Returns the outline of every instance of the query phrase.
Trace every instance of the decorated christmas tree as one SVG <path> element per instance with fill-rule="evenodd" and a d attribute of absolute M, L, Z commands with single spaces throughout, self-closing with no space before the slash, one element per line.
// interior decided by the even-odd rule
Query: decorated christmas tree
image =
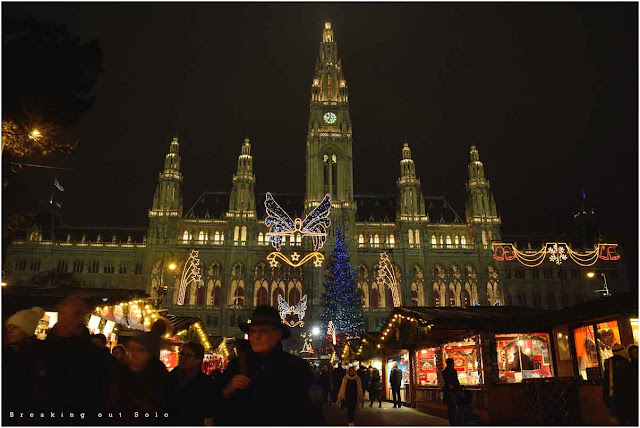
<path fill-rule="evenodd" d="M 325 280 L 325 292 L 322 297 L 322 310 L 321 319 L 326 323 L 332 320 L 338 337 L 359 335 L 364 332 L 364 322 L 360 297 L 356 284 L 357 275 L 350 260 L 350 254 L 345 244 L 341 228 L 337 228 L 335 246 L 333 251 L 329 258 Z"/>

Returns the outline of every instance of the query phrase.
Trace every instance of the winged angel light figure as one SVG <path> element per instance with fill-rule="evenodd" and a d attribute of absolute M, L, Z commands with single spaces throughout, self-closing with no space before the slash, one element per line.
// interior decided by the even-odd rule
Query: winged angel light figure
<path fill-rule="evenodd" d="M 305 294 L 301 300 L 297 304 L 292 307 L 282 298 L 282 295 L 278 295 L 278 309 L 282 322 L 292 328 L 298 326 L 296 325 L 304 326 L 304 322 L 303 320 L 306 312 L 307 306 L 307 295 Z M 298 315 L 298 320 L 294 322 L 290 322 L 286 320 L 287 314 Z"/>
<path fill-rule="evenodd" d="M 274 199 L 271 193 L 267 192 L 265 201 L 266 213 L 265 225 L 270 228 L 269 234 L 269 238 L 272 245 L 277 251 L 280 251 L 283 239 L 297 232 L 304 236 L 309 236 L 313 238 L 314 251 L 318 251 L 323 246 L 326 241 L 326 232 L 331 223 L 329 217 L 331 207 L 330 194 L 326 194 L 320 204 L 302 220 L 299 217 L 294 220 L 280 206 Z"/>

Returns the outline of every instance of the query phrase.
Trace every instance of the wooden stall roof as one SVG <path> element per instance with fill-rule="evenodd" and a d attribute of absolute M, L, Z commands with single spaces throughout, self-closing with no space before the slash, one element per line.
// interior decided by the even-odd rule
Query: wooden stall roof
<path fill-rule="evenodd" d="M 574 305 L 567 308 L 554 311 L 550 313 L 540 322 L 549 327 L 558 325 L 575 323 L 620 315 L 633 315 L 638 316 L 638 296 L 637 292 L 627 292 L 608 296 L 604 296 L 598 299 L 592 300 Z"/>

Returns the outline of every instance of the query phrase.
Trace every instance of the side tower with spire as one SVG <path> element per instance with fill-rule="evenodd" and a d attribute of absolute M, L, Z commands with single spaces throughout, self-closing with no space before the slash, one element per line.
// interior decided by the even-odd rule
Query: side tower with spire
<path fill-rule="evenodd" d="M 424 198 L 421 189 L 421 183 L 416 174 L 415 164 L 412 158 L 411 150 L 406 140 L 402 150 L 402 159 L 400 162 L 400 176 L 397 181 L 398 195 L 397 211 L 398 219 L 402 221 L 428 221 L 425 211 L 425 207 Z"/>
<path fill-rule="evenodd" d="M 179 144 L 178 137 L 174 137 L 170 145 L 170 149 L 165 158 L 164 169 L 159 175 L 158 181 L 154 195 L 152 207 L 148 212 L 149 220 L 149 228 L 147 236 L 149 244 L 168 244 L 170 240 L 177 238 L 177 221 L 183 216 L 183 203 L 182 186 L 183 178 L 181 172 L 181 159 L 179 153 Z"/>
<path fill-rule="evenodd" d="M 489 249 L 491 241 L 497 241 L 501 239 L 500 234 L 500 228 L 501 220 L 498 215 L 495 200 L 491 190 L 489 181 L 485 177 L 484 168 L 483 164 L 480 160 L 478 151 L 475 146 L 471 146 L 470 153 L 470 162 L 468 168 L 469 176 L 469 180 L 466 187 L 467 193 L 467 199 L 465 209 L 467 222 L 471 227 L 474 234 L 474 239 L 482 248 Z"/>
<path fill-rule="evenodd" d="M 312 81 L 310 109 L 306 154 L 306 178 L 305 209 L 307 213 L 318 205 L 326 193 L 330 193 L 332 198 L 332 230 L 337 226 L 342 227 L 346 237 L 353 236 L 355 225 L 355 207 L 353 191 L 352 144 L 352 128 L 348 100 L 348 89 L 337 50 L 333 29 L 330 22 L 325 22 L 319 52 Z"/>
<path fill-rule="evenodd" d="M 229 211 L 225 214 L 228 220 L 227 229 L 227 235 L 232 237 L 232 245 L 237 246 L 246 246 L 248 240 L 251 241 L 251 236 L 254 236 L 255 228 L 256 211 L 255 204 L 255 183 L 256 179 L 253 173 L 253 160 L 251 154 L 251 147 L 249 138 L 245 138 L 238 159 L 237 170 L 232 179 L 232 188 L 229 201 Z"/>

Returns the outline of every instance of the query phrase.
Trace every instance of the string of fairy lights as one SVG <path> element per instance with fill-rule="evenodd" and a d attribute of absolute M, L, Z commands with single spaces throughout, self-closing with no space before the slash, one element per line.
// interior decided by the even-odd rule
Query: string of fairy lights
<path fill-rule="evenodd" d="M 617 244 L 605 243 L 598 244 L 594 250 L 582 253 L 575 251 L 565 242 L 547 242 L 538 250 L 520 250 L 512 243 L 496 243 L 492 244 L 494 253 L 493 258 L 498 261 L 511 261 L 515 259 L 523 265 L 527 267 L 533 268 L 538 266 L 544 262 L 548 254 L 550 263 L 551 262 L 561 265 L 563 261 L 570 259 L 577 264 L 583 267 L 593 266 L 599 260 L 610 261 L 619 260 L 621 257 L 619 253 Z"/>
<path fill-rule="evenodd" d="M 433 325 L 424 320 L 417 318 L 409 316 L 399 314 L 395 314 L 381 334 L 380 342 L 382 343 L 378 343 L 376 347 L 381 348 L 385 340 L 387 339 L 390 332 L 394 327 L 396 323 L 409 322 L 417 326 L 425 328 L 429 331 L 433 326 Z"/>

